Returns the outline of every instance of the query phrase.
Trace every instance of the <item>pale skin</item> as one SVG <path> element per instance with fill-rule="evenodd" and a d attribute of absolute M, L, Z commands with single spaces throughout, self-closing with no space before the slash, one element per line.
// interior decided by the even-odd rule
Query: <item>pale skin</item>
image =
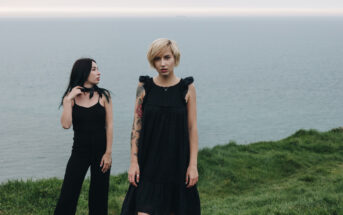
<path fill-rule="evenodd" d="M 94 92 L 94 96 L 90 99 L 89 96 L 89 92 L 81 92 L 82 86 L 75 86 L 71 91 L 71 92 L 66 95 L 63 100 L 63 110 L 61 118 L 61 124 L 64 129 L 69 129 L 72 124 L 72 108 L 74 105 L 74 98 L 77 105 L 85 107 L 90 107 L 94 105 L 99 101 L 101 105 L 105 108 L 106 116 L 106 140 L 107 138 L 106 146 L 106 150 L 103 156 L 99 165 L 103 168 L 100 170 L 104 173 L 110 169 L 112 161 L 112 152 L 113 130 L 113 120 L 112 103 L 111 99 L 107 100 L 104 96 L 99 100 L 99 94 Z M 91 71 L 87 80 L 82 87 L 90 88 L 99 83 L 100 79 L 100 73 L 97 66 L 95 62 L 92 62 L 92 67 Z"/>
<path fill-rule="evenodd" d="M 194 84 L 190 84 L 185 98 L 187 103 L 188 119 L 188 127 L 190 143 L 190 161 L 187 169 L 185 181 L 187 188 L 194 186 L 198 181 L 197 157 L 198 153 L 198 132 L 197 125 L 196 102 L 196 93 Z M 135 176 L 138 183 L 139 181 L 139 176 L 140 172 L 137 158 L 138 148 L 138 141 L 141 128 L 142 116 L 141 107 L 145 92 L 141 82 L 139 83 L 137 89 L 136 101 L 135 106 L 134 119 L 131 136 L 131 162 L 128 174 L 128 179 L 131 184 L 136 187 L 138 186 L 135 180 Z M 154 60 L 154 66 L 159 75 L 153 78 L 154 83 L 160 86 L 165 87 L 176 85 L 180 80 L 180 78 L 176 77 L 174 73 L 175 62 L 175 58 L 169 47 L 167 47 L 156 56 Z M 138 212 L 138 215 L 150 215 L 146 213 Z"/>

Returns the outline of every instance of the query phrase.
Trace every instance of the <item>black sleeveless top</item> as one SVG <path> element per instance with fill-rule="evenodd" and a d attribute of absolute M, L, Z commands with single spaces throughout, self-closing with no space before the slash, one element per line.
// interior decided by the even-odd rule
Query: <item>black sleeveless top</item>
<path fill-rule="evenodd" d="M 74 105 L 72 109 L 72 121 L 74 133 L 74 140 L 72 150 L 74 152 L 85 153 L 88 157 L 92 153 L 96 153 L 103 154 L 106 150 L 106 128 L 105 130 L 106 122 L 106 112 L 104 107 L 100 103 L 100 96 L 98 102 L 94 105 L 90 107 L 85 107 L 77 105 L 74 99 Z"/>
<path fill-rule="evenodd" d="M 89 132 L 102 131 L 105 129 L 105 125 L 106 115 L 105 109 L 100 103 L 100 96 L 98 102 L 94 105 L 90 107 L 86 107 L 80 106 L 76 104 L 76 103 L 74 99 L 74 105 L 72 111 L 72 116 L 73 130 L 76 132 L 83 132 L 81 133 Z"/>

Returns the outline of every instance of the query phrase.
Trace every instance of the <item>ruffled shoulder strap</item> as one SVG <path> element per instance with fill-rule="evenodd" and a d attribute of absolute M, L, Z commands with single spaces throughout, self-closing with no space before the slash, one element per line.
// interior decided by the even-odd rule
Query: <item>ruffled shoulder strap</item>
<path fill-rule="evenodd" d="M 194 78 L 191 76 L 184 78 L 183 80 L 186 86 L 187 85 L 188 87 L 188 85 L 193 83 L 194 82 Z"/>
<path fill-rule="evenodd" d="M 153 84 L 152 78 L 149 76 L 140 76 L 139 78 L 139 82 L 143 83 L 143 87 L 145 91 L 145 95 L 143 99 L 142 106 L 142 110 L 143 112 L 145 108 L 145 104 L 149 93 L 152 87 L 152 82 Z"/>
<path fill-rule="evenodd" d="M 140 76 L 139 78 L 139 82 L 143 83 L 143 85 L 145 92 L 146 96 L 148 94 L 152 86 L 152 78 L 149 76 Z"/>
<path fill-rule="evenodd" d="M 184 102 L 186 103 L 186 102 L 185 98 L 188 91 L 188 86 L 194 82 L 194 78 L 191 76 L 181 79 L 181 95 Z"/>

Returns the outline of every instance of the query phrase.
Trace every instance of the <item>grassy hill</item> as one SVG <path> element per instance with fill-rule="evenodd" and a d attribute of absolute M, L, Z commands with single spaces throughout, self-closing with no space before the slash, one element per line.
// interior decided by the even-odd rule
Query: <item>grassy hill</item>
<path fill-rule="evenodd" d="M 233 142 L 225 145 L 202 149 L 199 153 L 198 167 L 200 176 L 198 187 L 201 199 L 202 215 L 259 215 L 263 214 L 288 215 L 343 215 L 343 130 L 339 128 L 326 132 L 319 132 L 315 130 L 300 130 L 288 137 L 279 141 L 261 142 L 244 145 L 238 145 Z M 54 178 L 34 181 L 10 181 L 0 185 L 0 215 L 43 215 L 52 214 L 60 191 L 62 180 Z M 128 187 L 127 174 L 122 174 L 115 176 L 111 176 L 109 199 L 109 214 L 119 214 L 124 197 Z M 77 215 L 88 214 L 88 192 L 89 180 L 85 180 L 78 205 Z"/>

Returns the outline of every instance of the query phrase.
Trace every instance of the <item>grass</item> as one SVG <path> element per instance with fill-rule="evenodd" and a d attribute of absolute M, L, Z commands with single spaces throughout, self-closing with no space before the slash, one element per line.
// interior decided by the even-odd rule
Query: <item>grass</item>
<path fill-rule="evenodd" d="M 201 200 L 202 214 L 207 215 L 258 215 L 262 214 L 287 215 L 343 215 L 343 130 L 339 128 L 324 132 L 319 132 L 315 130 L 300 130 L 289 137 L 278 141 L 260 142 L 247 145 L 238 145 L 233 142 L 211 148 L 205 148 L 200 151 L 198 165 L 200 180 L 198 186 Z M 62 180 L 53 178 L 34 181 L 10 181 L 0 185 L 0 215 L 41 215 L 52 214 L 60 191 Z M 128 185 L 126 173 L 111 177 L 109 196 L 109 215 L 119 214 L 120 210 Z M 78 215 L 88 214 L 88 192 L 89 182 L 87 178 L 84 183 L 79 200 L 77 212 Z"/>

